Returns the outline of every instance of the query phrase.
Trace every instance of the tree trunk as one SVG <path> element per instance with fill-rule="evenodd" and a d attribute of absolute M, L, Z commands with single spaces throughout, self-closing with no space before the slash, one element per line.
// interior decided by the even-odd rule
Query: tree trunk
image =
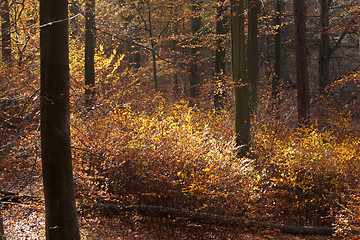
<path fill-rule="evenodd" d="M 7 64 L 8 64 L 11 59 L 11 44 L 10 25 L 10 18 L 9 14 L 10 10 L 9 5 L 9 1 L 7 0 L 2 0 L 1 3 L 1 20 L 2 20 L 1 24 L 2 44 L 2 61 Z"/>
<path fill-rule="evenodd" d="M 301 125 L 308 125 L 310 122 L 310 106 L 309 87 L 309 83 L 307 77 L 307 64 L 306 33 L 306 28 L 305 21 L 306 17 L 305 12 L 305 8 L 306 6 L 304 0 L 294 0 L 294 6 L 295 28 L 295 44 L 296 66 L 296 76 L 297 92 L 297 96 L 298 120 Z"/>
<path fill-rule="evenodd" d="M 128 15 L 122 17 L 123 24 L 126 32 L 129 33 L 129 37 L 128 35 L 129 40 L 125 45 L 126 54 L 126 58 L 128 62 L 128 67 L 136 72 L 140 69 L 141 65 L 141 58 L 139 48 L 133 41 L 140 42 L 140 38 L 136 36 L 137 29 L 133 26 L 132 22 L 134 18 L 135 18 L 133 13 L 132 12 L 136 7 L 134 1 L 130 1 L 129 3 L 130 11 L 129 11 Z M 121 0 L 119 4 L 126 4 L 126 0 Z"/>
<path fill-rule="evenodd" d="M 174 85 L 173 90 L 174 94 L 174 98 L 177 99 L 180 97 L 181 90 L 178 75 L 177 70 L 174 71 L 176 71 L 173 76 L 173 83 Z M 174 25 L 174 38 L 172 41 L 172 50 L 175 56 L 174 61 L 176 61 L 176 56 L 178 49 L 177 44 L 178 46 L 177 34 L 178 36 L 178 31 L 179 25 L 178 27 L 178 22 L 175 22 Z"/>
<path fill-rule="evenodd" d="M 319 56 L 319 79 L 320 91 L 324 91 L 325 87 L 330 83 L 329 68 L 330 70 L 330 62 L 331 52 L 329 30 L 329 13 L 330 1 L 328 0 L 320 0 L 320 11 L 321 33 L 320 51 Z"/>
<path fill-rule="evenodd" d="M 94 102 L 94 94 L 95 78 L 94 61 L 96 41 L 95 18 L 95 0 L 86 0 L 85 25 L 85 104 L 87 108 L 91 108 Z"/>
<path fill-rule="evenodd" d="M 225 55 L 226 51 L 225 46 L 226 42 L 225 41 L 225 35 L 227 32 L 226 23 L 227 25 L 227 17 L 225 16 L 226 6 L 225 0 L 217 0 L 216 24 L 216 31 L 217 39 L 216 43 L 215 64 L 215 85 L 214 94 L 213 98 L 215 111 L 217 112 L 223 109 L 225 95 L 224 82 L 224 77 L 226 73 L 226 66 Z"/>
<path fill-rule="evenodd" d="M 245 156 L 249 149 L 250 137 L 250 130 L 249 87 L 246 76 L 246 61 L 245 50 L 244 11 L 244 0 L 231 0 L 231 24 L 232 58 L 232 70 L 234 86 L 235 104 L 235 124 L 236 144 L 239 149 L 238 154 L 239 157 Z"/>
<path fill-rule="evenodd" d="M 152 18 L 151 15 L 151 5 L 150 0 L 148 0 L 148 14 L 149 28 L 150 46 L 151 44 L 152 55 L 153 71 L 154 89 L 157 90 L 158 88 L 157 71 L 156 59 L 155 48 L 155 44 L 153 38 Z"/>
<path fill-rule="evenodd" d="M 51 240 L 79 240 L 80 238 L 78 226 L 75 199 L 70 146 L 70 122 L 69 99 L 69 63 L 68 28 L 68 0 L 40 0 L 40 42 L 41 64 L 41 90 L 40 97 L 41 119 L 41 148 L 43 181 L 46 213 L 46 239 Z"/>
<path fill-rule="evenodd" d="M 274 76 L 272 82 L 272 97 L 275 103 L 279 101 L 278 100 L 280 89 L 281 76 L 282 60 L 282 40 L 281 36 L 282 20 L 282 0 L 276 0 L 275 7 L 275 19 L 274 24 L 275 28 L 274 43 Z"/>
<path fill-rule="evenodd" d="M 258 98 L 257 92 L 258 78 L 258 69 L 259 71 L 258 64 L 258 35 L 258 13 L 260 8 L 260 4 L 259 0 L 249 0 L 248 23 L 248 65 L 247 63 L 248 69 L 248 81 L 250 85 L 250 110 L 253 115 L 256 111 Z"/>
<path fill-rule="evenodd" d="M 190 72 L 190 87 L 189 91 L 190 99 L 190 105 L 194 107 L 197 97 L 198 97 L 200 80 L 200 73 L 198 67 L 198 63 L 200 55 L 201 50 L 199 46 L 199 39 L 198 35 L 201 28 L 201 22 L 200 11 L 201 3 L 195 0 L 191 0 L 191 8 L 193 16 L 191 18 L 191 32 L 193 36 L 192 35 L 193 38 L 191 42 L 191 49 Z"/>

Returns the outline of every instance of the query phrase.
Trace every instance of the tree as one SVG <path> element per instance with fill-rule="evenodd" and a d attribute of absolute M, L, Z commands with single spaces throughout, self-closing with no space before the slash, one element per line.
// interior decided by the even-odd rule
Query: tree
<path fill-rule="evenodd" d="M 174 88 L 173 86 L 174 96 L 176 100 L 180 95 L 181 91 L 179 80 L 178 74 L 175 70 L 175 72 L 173 75 L 173 80 Z M 176 38 L 177 38 L 178 33 L 179 29 L 179 24 L 177 20 L 174 24 L 173 28 L 174 32 L 174 38 L 172 41 L 172 50 L 175 54 L 178 50 L 178 42 Z"/>
<path fill-rule="evenodd" d="M 251 113 L 255 113 L 258 99 L 257 93 L 258 71 L 258 18 L 258 14 L 260 7 L 260 0 L 249 0 L 248 23 L 248 65 L 247 63 L 248 69 L 248 81 L 250 85 L 250 109 Z"/>
<path fill-rule="evenodd" d="M 246 76 L 246 66 L 245 43 L 245 34 L 244 23 L 245 19 L 244 14 L 244 0 L 231 0 L 231 28 L 232 62 L 232 74 L 234 84 L 235 106 L 235 124 L 236 144 L 239 148 L 238 155 L 240 157 L 245 156 L 249 149 L 250 137 L 250 122 L 249 99 L 249 85 Z"/>
<path fill-rule="evenodd" d="M 277 100 L 280 90 L 281 73 L 282 53 L 282 40 L 281 36 L 282 22 L 282 0 L 276 0 L 275 7 L 275 17 L 274 24 L 275 28 L 274 43 L 274 76 L 272 82 L 272 97 L 275 102 L 277 102 L 278 98 Z"/>
<path fill-rule="evenodd" d="M 307 61 L 306 36 L 306 32 L 305 17 L 306 19 L 305 10 L 305 4 L 304 0 L 294 0 L 295 35 L 295 44 L 296 66 L 296 75 L 297 93 L 297 97 L 298 119 L 299 123 L 307 125 L 310 121 L 310 106 L 309 85 L 307 73 Z"/>
<path fill-rule="evenodd" d="M 93 104 L 94 98 L 95 74 L 94 65 L 94 61 L 96 41 L 95 17 L 95 0 L 86 0 L 85 25 L 85 105 L 89 108 Z"/>
<path fill-rule="evenodd" d="M 130 8 L 126 15 L 122 17 L 122 21 L 127 35 L 128 35 L 129 41 L 126 42 L 125 46 L 127 57 L 129 68 L 133 69 L 136 73 L 140 68 L 141 62 L 141 58 L 139 48 L 140 47 L 136 45 L 134 41 L 140 42 L 140 38 L 134 34 L 138 32 L 137 28 L 133 26 L 133 21 L 135 18 L 133 11 L 136 7 L 135 6 L 135 1 L 130 1 L 130 3 L 128 4 Z M 118 3 L 121 5 L 126 6 L 126 2 L 123 0 Z"/>
<path fill-rule="evenodd" d="M 77 218 L 75 199 L 70 146 L 70 122 L 69 99 L 69 70 L 68 15 L 68 0 L 40 0 L 40 22 L 41 26 L 40 35 L 41 75 L 41 91 L 40 95 L 41 121 L 41 148 L 43 181 L 46 213 L 46 238 L 50 240 L 76 240 L 80 239 Z"/>
<path fill-rule="evenodd" d="M 329 71 L 330 67 L 331 48 L 330 46 L 329 23 L 329 16 L 330 0 L 320 0 L 320 8 L 321 38 L 320 42 L 319 65 L 319 80 L 320 90 L 323 91 L 330 81 Z"/>
<path fill-rule="evenodd" d="M 2 0 L 1 3 L 1 20 L 2 20 L 1 24 L 2 44 L 2 59 L 4 63 L 8 63 L 10 61 L 11 57 L 11 44 L 10 25 L 10 18 L 9 14 L 10 10 L 9 5 L 9 1 L 7 0 Z"/>
<path fill-rule="evenodd" d="M 225 55 L 226 51 L 225 46 L 225 35 L 227 32 L 227 28 L 226 26 L 228 18 L 225 16 L 226 6 L 225 0 L 217 0 L 216 17 L 216 30 L 217 38 L 216 42 L 215 65 L 215 79 L 214 102 L 214 107 L 216 111 L 218 111 L 223 108 L 223 98 L 225 97 L 224 82 L 224 78 L 226 71 L 226 66 Z"/>
<path fill-rule="evenodd" d="M 196 100 L 198 96 L 200 80 L 200 73 L 198 67 L 198 63 L 200 55 L 201 50 L 199 46 L 199 32 L 201 28 L 201 22 L 200 11 L 201 3 L 197 1 L 193 0 L 191 2 L 191 8 L 193 16 L 191 18 L 191 31 L 192 35 L 191 48 L 190 73 L 190 87 L 189 91 L 190 95 L 190 104 L 194 106 Z"/>
<path fill-rule="evenodd" d="M 148 0 L 147 3 L 148 7 L 148 11 L 149 31 L 150 42 L 152 53 L 153 72 L 154 88 L 156 91 L 158 88 L 157 71 L 156 59 L 155 50 L 155 43 L 153 39 L 153 33 L 152 18 L 151 14 L 152 12 L 150 0 Z"/>

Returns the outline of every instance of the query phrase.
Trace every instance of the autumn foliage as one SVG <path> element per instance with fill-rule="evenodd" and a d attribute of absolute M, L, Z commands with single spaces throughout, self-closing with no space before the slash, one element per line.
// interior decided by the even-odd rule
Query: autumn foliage
<path fill-rule="evenodd" d="M 134 70 L 129 64 L 125 49 L 128 40 L 107 22 L 115 21 L 104 6 L 97 10 L 103 14 L 103 21 L 98 25 L 101 29 L 95 59 L 96 83 L 94 89 L 96 100 L 91 108 L 84 108 L 84 45 L 81 30 L 83 19 L 74 18 L 70 29 L 70 63 L 71 141 L 77 205 L 82 227 L 82 235 L 97 240 L 96 226 L 101 226 L 100 218 L 108 215 L 98 210 L 101 205 L 130 206 L 140 205 L 168 207 L 198 212 L 210 213 L 268 222 L 297 225 L 307 225 L 337 228 L 339 236 L 350 239 L 360 232 L 360 136 L 359 113 L 360 72 L 358 68 L 339 76 L 320 94 L 312 81 L 311 124 L 307 127 L 298 125 L 296 110 L 296 90 L 290 87 L 281 91 L 277 104 L 272 100 L 269 83 L 273 73 L 270 53 L 261 55 L 260 89 L 257 106 L 251 121 L 251 145 L 249 153 L 243 158 L 237 158 L 234 132 L 232 86 L 227 76 L 221 84 L 226 93 L 223 100 L 224 108 L 220 111 L 213 111 L 212 94 L 218 83 L 211 78 L 211 56 L 200 59 L 199 68 L 203 72 L 198 101 L 194 106 L 190 106 L 186 90 L 187 65 L 192 57 L 186 56 L 192 36 L 186 35 L 187 27 L 176 36 L 170 34 L 154 39 L 157 44 L 159 90 L 154 90 L 151 74 L 150 54 L 145 34 L 140 31 L 138 44 L 143 58 L 141 69 Z M 19 33 L 19 41 L 27 43 L 13 51 L 15 55 L 11 71 L 6 65 L 1 65 L 0 108 L 0 179 L 1 189 L 42 198 L 39 121 L 39 74 L 37 44 L 38 33 L 34 29 L 34 23 L 25 21 L 28 16 L 22 16 L 22 26 L 32 30 Z M 19 227 L 29 224 L 26 219 L 43 228 L 38 222 L 43 218 L 43 202 L 28 202 L 26 209 L 8 205 L 3 207 L 6 231 L 11 236 L 19 236 Z M 260 36 L 265 48 L 269 38 L 273 35 L 272 16 L 261 16 Z M 199 35 L 203 47 L 202 54 L 209 55 L 215 47 L 211 26 L 207 28 Z M 172 10 L 173 15 L 163 9 L 155 21 L 162 27 L 166 19 L 171 19 L 169 26 L 182 21 Z M 341 21 L 358 22 L 358 7 L 349 7 L 350 17 Z M 182 89 L 178 95 L 174 95 L 173 80 L 175 75 L 183 81 L 178 87 Z M 331 30 L 333 34 L 340 34 L 346 24 L 339 21 Z M 203 19 L 212 19 L 214 9 L 207 6 Z M 133 8 L 128 12 L 117 6 L 120 13 L 125 15 L 136 12 Z M 169 51 L 171 41 L 177 41 L 178 49 Z M 284 28 L 292 24 L 288 19 L 284 19 Z M 43 229 L 34 234 L 43 238 Z M 187 17 L 191 15 L 190 11 L 182 9 Z M 158 6 L 166 5 L 166 1 L 159 1 Z"/>

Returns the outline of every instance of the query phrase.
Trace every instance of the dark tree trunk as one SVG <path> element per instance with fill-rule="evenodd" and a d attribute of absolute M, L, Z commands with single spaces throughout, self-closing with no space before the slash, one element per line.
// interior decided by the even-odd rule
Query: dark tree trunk
<path fill-rule="evenodd" d="M 69 99 L 69 62 L 68 29 L 68 0 L 40 0 L 40 22 L 41 26 L 40 33 L 41 73 L 41 92 L 40 96 L 41 118 L 41 148 L 43 181 L 46 213 L 46 238 L 49 240 L 79 240 L 80 238 L 78 226 L 75 199 L 70 146 L 70 122 Z"/>
<path fill-rule="evenodd" d="M 329 13 L 330 1 L 328 0 L 320 0 L 320 11 L 321 33 L 320 53 L 319 60 L 319 79 L 320 91 L 324 91 L 325 87 L 330 83 L 329 68 L 330 70 L 330 62 L 331 52 L 329 30 Z"/>
<path fill-rule="evenodd" d="M 152 53 L 153 73 L 154 89 L 157 90 L 158 88 L 157 71 L 156 59 L 155 48 L 155 43 L 153 37 L 153 32 L 151 12 L 152 11 L 151 6 L 150 0 L 148 0 L 148 14 L 149 28 L 149 32 L 150 42 Z"/>
<path fill-rule="evenodd" d="M 296 82 L 297 86 L 298 116 L 298 120 L 301 125 L 308 125 L 310 122 L 310 108 L 309 85 L 307 73 L 307 60 L 306 37 L 306 27 L 305 22 L 306 16 L 305 12 L 306 6 L 304 0 L 294 0 L 294 6 L 295 28 L 295 44 L 296 66 Z"/>
<path fill-rule="evenodd" d="M 86 0 L 85 27 L 85 104 L 88 109 L 93 105 L 94 101 L 94 94 L 95 78 L 94 61 L 96 41 L 95 18 L 95 0 Z"/>
<path fill-rule="evenodd" d="M 226 73 L 226 69 L 225 52 L 226 52 L 225 45 L 226 45 L 225 38 L 225 34 L 227 33 L 227 29 L 226 25 L 228 20 L 225 14 L 226 9 L 226 5 L 225 0 L 217 0 L 216 24 L 216 29 L 217 39 L 216 43 L 215 66 L 215 78 L 214 101 L 214 105 L 215 111 L 219 111 L 223 108 L 225 95 L 224 82 L 224 77 Z"/>
<path fill-rule="evenodd" d="M 11 44 L 10 25 L 10 18 L 9 14 L 10 10 L 9 5 L 9 1 L 7 0 L 2 0 L 1 3 L 1 20 L 2 20 L 1 24 L 2 44 L 2 58 L 3 62 L 7 64 L 11 59 Z"/>
<path fill-rule="evenodd" d="M 275 7 L 275 19 L 274 24 L 275 28 L 274 43 L 274 75 L 272 83 L 272 97 L 276 104 L 277 100 L 278 102 L 278 97 L 280 90 L 281 74 L 282 62 L 282 40 L 281 36 L 282 24 L 282 0 L 276 0 Z"/>
<path fill-rule="evenodd" d="M 258 38 L 258 14 L 260 7 L 260 0 L 249 0 L 248 23 L 248 65 L 247 63 L 248 69 L 248 81 L 250 85 L 250 110 L 253 115 L 256 111 L 258 98 L 257 92 L 258 78 Z"/>
<path fill-rule="evenodd" d="M 198 96 L 199 90 L 200 78 L 200 74 L 198 66 L 198 63 L 200 59 L 200 54 L 201 48 L 197 45 L 199 45 L 199 37 L 198 35 L 201 28 L 201 22 L 200 11 L 201 3 L 195 0 L 191 0 L 191 8 L 193 16 L 191 18 L 191 32 L 193 36 L 193 38 L 191 42 L 191 49 L 190 72 L 190 81 L 189 83 L 190 87 L 189 91 L 190 99 L 190 104 L 191 106 L 195 105 L 196 100 Z"/>
<path fill-rule="evenodd" d="M 174 88 L 173 87 L 174 95 L 175 99 L 178 99 L 180 95 L 181 91 L 179 80 L 177 72 L 175 72 L 173 76 L 173 80 Z M 178 49 L 178 42 L 176 38 L 177 38 L 178 32 L 178 22 L 175 22 L 174 27 L 174 38 L 172 41 L 172 50 L 174 54 L 175 58 L 174 61 L 176 61 L 176 56 Z"/>
<path fill-rule="evenodd" d="M 250 97 L 249 90 L 249 85 L 246 76 L 246 66 L 245 43 L 245 37 L 244 24 L 245 20 L 244 13 L 244 0 L 231 0 L 231 24 L 232 58 L 232 70 L 234 86 L 235 104 L 235 123 L 236 145 L 239 147 L 238 156 L 241 157 L 245 156 L 249 149 L 250 137 L 250 120 L 249 97 Z"/>

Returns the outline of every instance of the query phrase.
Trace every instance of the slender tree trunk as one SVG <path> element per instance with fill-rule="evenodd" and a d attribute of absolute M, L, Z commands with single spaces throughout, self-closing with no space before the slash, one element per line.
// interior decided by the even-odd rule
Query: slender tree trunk
<path fill-rule="evenodd" d="M 93 105 L 94 101 L 94 94 L 95 78 L 94 61 L 96 41 L 95 18 L 95 0 L 86 0 L 85 27 L 85 104 L 88 109 Z"/>
<path fill-rule="evenodd" d="M 41 148 L 43 181 L 46 213 L 46 239 L 51 240 L 79 240 L 80 238 L 78 226 L 75 199 L 70 144 L 70 122 L 69 99 L 69 63 L 68 28 L 68 0 L 40 0 L 40 42 L 41 64 L 41 90 L 40 97 L 41 119 Z"/>
<path fill-rule="evenodd" d="M 140 38 L 136 36 L 136 29 L 132 26 L 132 22 L 134 18 L 134 14 L 131 13 L 123 18 L 123 23 L 126 30 L 129 34 L 128 39 L 129 37 L 129 43 L 125 43 L 126 56 L 126 60 L 127 58 L 129 68 L 135 71 L 136 72 L 140 69 L 141 65 L 141 58 L 139 48 L 134 42 L 134 41 L 139 42 Z M 135 7 L 135 5 L 134 1 L 130 1 L 129 5 L 130 9 L 130 13 Z M 120 4 L 126 4 L 126 0 L 120 0 Z"/>
<path fill-rule="evenodd" d="M 153 39 L 153 30 L 152 26 L 151 7 L 150 0 L 148 0 L 148 15 L 149 27 L 149 31 L 150 43 L 152 51 L 152 55 L 153 71 L 154 89 L 157 90 L 158 88 L 157 71 L 156 59 L 155 48 L 155 43 Z"/>
<path fill-rule="evenodd" d="M 139 49 L 140 48 L 133 43 L 127 43 L 126 46 L 126 51 L 129 68 L 130 68 L 136 72 L 140 69 L 141 65 L 141 57 Z M 130 42 L 137 41 L 138 43 L 140 39 L 136 37 L 134 41 L 134 36 L 130 36 Z"/>
<path fill-rule="evenodd" d="M 283 43 L 286 38 L 286 33 L 287 33 L 285 28 L 282 28 L 281 31 L 282 44 L 281 47 L 281 58 L 282 64 L 281 62 L 280 76 L 282 80 L 281 84 L 282 84 L 285 89 L 287 89 L 294 85 L 292 82 L 292 81 L 289 74 L 288 63 L 287 65 L 288 59 L 287 61 L 288 57 L 287 54 L 284 48 L 284 44 Z M 283 12 L 284 10 L 284 4 L 283 6 Z"/>
<path fill-rule="evenodd" d="M 11 44 L 10 25 L 10 18 L 9 14 L 10 10 L 9 5 L 9 0 L 2 0 L 1 3 L 1 20 L 2 20 L 1 24 L 2 44 L 2 61 L 7 64 L 8 64 L 11 59 Z"/>
<path fill-rule="evenodd" d="M 247 63 L 248 69 L 248 81 L 250 85 L 250 110 L 253 115 L 256 111 L 258 98 L 257 92 L 258 78 L 258 47 L 258 14 L 260 7 L 260 0 L 249 0 L 248 23 L 248 65 Z"/>
<path fill-rule="evenodd" d="M 274 24 L 275 28 L 274 43 L 274 75 L 272 83 L 272 97 L 275 103 L 278 102 L 279 92 L 280 92 L 280 88 L 282 65 L 282 39 L 281 34 L 282 26 L 282 0 L 276 0 L 275 7 L 275 19 Z"/>
<path fill-rule="evenodd" d="M 140 53 L 139 46 L 135 45 L 132 45 L 133 50 L 132 55 L 133 68 L 135 71 L 136 72 L 140 69 L 141 65 L 141 57 Z M 140 42 L 140 38 L 139 37 L 135 37 L 135 41 L 138 42 Z"/>
<path fill-rule="evenodd" d="M 226 52 L 225 45 L 225 35 L 227 32 L 226 23 L 227 25 L 227 17 L 225 16 L 226 6 L 225 0 L 217 0 L 216 24 L 216 29 L 217 39 L 216 43 L 215 66 L 215 81 L 214 98 L 213 96 L 214 102 L 214 107 L 217 112 L 223 109 L 225 94 L 224 83 L 224 77 L 226 73 L 226 69 L 225 52 Z"/>
<path fill-rule="evenodd" d="M 190 97 L 190 105 L 195 105 L 196 100 L 198 96 L 199 91 L 200 77 L 200 73 L 198 67 L 198 63 L 200 56 L 200 51 L 198 35 L 201 28 L 201 22 L 200 11 L 201 3 L 195 0 L 191 0 L 191 8 L 193 16 L 192 15 L 191 22 L 191 32 L 193 36 L 193 40 L 191 42 L 191 50 L 190 73 L 190 87 L 189 91 Z"/>
<path fill-rule="evenodd" d="M 250 97 L 249 90 L 249 85 L 246 76 L 246 65 L 245 42 L 244 19 L 245 21 L 244 12 L 244 0 L 231 0 L 231 23 L 232 57 L 232 70 L 234 86 L 235 104 L 235 123 L 236 145 L 239 147 L 238 156 L 241 157 L 245 156 L 249 149 L 250 137 L 250 120 L 249 97 Z"/>
<path fill-rule="evenodd" d="M 321 37 L 319 63 L 319 79 L 320 91 L 324 91 L 325 87 L 330 83 L 329 68 L 330 70 L 330 62 L 331 52 L 329 30 L 329 15 L 330 1 L 328 0 L 320 0 L 320 11 L 321 33 Z"/>
<path fill-rule="evenodd" d="M 177 72 L 175 72 L 173 76 L 173 82 L 174 86 L 173 90 L 175 99 L 179 99 L 178 98 L 180 95 L 181 90 L 179 82 L 179 80 Z M 174 53 L 175 58 L 176 56 L 178 49 L 177 44 L 178 46 L 178 42 L 176 38 L 178 34 L 178 30 L 179 26 L 178 27 L 178 22 L 175 22 L 174 27 L 174 38 L 172 41 L 172 50 Z M 173 59 L 175 60 L 177 59 Z"/>
<path fill-rule="evenodd" d="M 307 73 L 308 73 L 307 64 L 306 34 L 306 27 L 305 22 L 306 16 L 305 12 L 306 6 L 304 0 L 294 0 L 294 6 L 295 28 L 295 44 L 296 66 L 296 78 L 297 90 L 298 112 L 298 120 L 301 125 L 308 125 L 310 122 L 310 106 L 309 85 Z"/>

